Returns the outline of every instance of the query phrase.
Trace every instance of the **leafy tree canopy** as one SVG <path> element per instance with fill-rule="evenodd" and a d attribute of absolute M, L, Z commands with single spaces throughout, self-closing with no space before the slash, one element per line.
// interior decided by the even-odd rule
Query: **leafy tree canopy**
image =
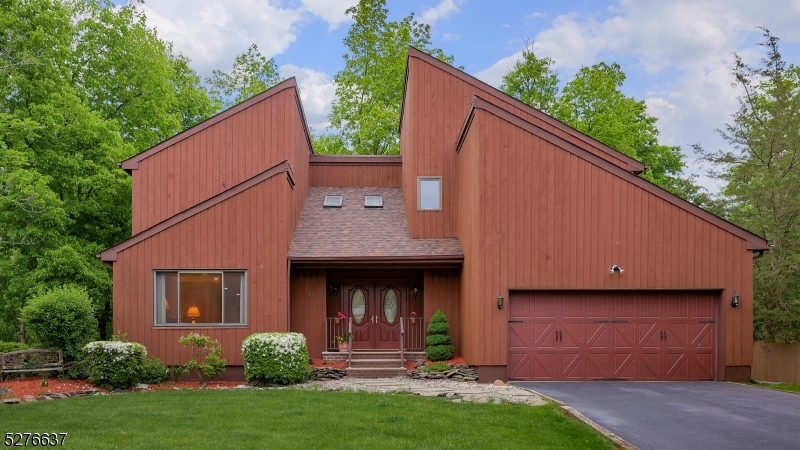
<path fill-rule="evenodd" d="M 232 69 L 230 73 L 214 70 L 211 78 L 206 79 L 211 88 L 211 94 L 225 109 L 242 102 L 258 94 L 283 81 L 279 74 L 275 61 L 262 56 L 256 44 L 252 44 L 248 51 L 235 58 Z"/>
<path fill-rule="evenodd" d="M 696 146 L 702 157 L 716 168 L 710 174 L 726 183 L 721 195 L 729 219 L 741 226 L 764 236 L 773 248 L 755 261 L 754 276 L 754 339 L 782 343 L 800 342 L 800 67 L 785 63 L 779 51 L 778 39 L 766 29 L 762 29 L 765 42 L 761 44 L 767 51 L 757 67 L 746 64 L 739 55 L 735 55 L 734 77 L 736 86 L 740 89 L 739 109 L 733 116 L 733 122 L 725 125 L 719 132 L 731 146 L 728 150 L 708 151 Z"/>
<path fill-rule="evenodd" d="M 603 62 L 589 67 L 582 67 L 571 81 L 567 82 L 560 91 L 558 75 L 552 68 L 554 61 L 546 57 L 540 59 L 529 46 L 523 51 L 522 58 L 504 75 L 501 90 L 617 150 L 646 164 L 649 168 L 641 175 L 646 179 L 676 194 L 700 204 L 708 202 L 708 196 L 689 179 L 681 176 L 684 165 L 679 147 L 666 146 L 659 143 L 655 117 L 648 115 L 645 102 L 624 95 L 620 89 L 627 78 L 617 63 L 608 64 Z"/>
<path fill-rule="evenodd" d="M 454 58 L 443 53 L 441 49 L 430 49 L 430 25 L 416 22 L 413 13 L 398 22 L 388 21 L 385 0 L 360 0 L 357 5 L 346 10 L 346 14 L 354 20 L 344 41 L 349 51 L 344 56 L 345 68 L 334 76 L 338 100 L 334 102 L 329 118 L 335 134 L 315 138 L 315 149 L 319 153 L 399 154 L 398 124 L 402 99 L 407 50 L 409 45 L 422 50 L 447 63 L 452 63 Z"/>

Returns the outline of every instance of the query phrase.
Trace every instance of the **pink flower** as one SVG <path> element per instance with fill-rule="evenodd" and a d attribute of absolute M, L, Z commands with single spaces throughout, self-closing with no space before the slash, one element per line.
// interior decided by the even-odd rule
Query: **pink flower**
<path fill-rule="evenodd" d="M 345 316 L 340 310 L 338 313 L 338 317 L 341 319 L 344 319 L 348 316 Z"/>
<path fill-rule="evenodd" d="M 415 317 L 416 316 L 416 312 L 412 311 L 411 314 L 412 317 Z"/>

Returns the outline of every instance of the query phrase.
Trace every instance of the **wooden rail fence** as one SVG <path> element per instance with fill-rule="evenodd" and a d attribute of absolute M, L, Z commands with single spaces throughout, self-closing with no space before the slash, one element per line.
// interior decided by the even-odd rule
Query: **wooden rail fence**
<path fill-rule="evenodd" d="M 754 347 L 754 357 L 752 369 L 752 377 L 760 381 L 782 382 L 800 384 L 800 343 L 792 344 L 777 344 L 771 343 L 755 342 Z"/>

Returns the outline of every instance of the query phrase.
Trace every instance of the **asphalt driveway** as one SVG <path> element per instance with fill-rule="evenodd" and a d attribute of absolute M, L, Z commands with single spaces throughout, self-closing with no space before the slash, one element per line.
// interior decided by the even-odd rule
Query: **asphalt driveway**
<path fill-rule="evenodd" d="M 564 402 L 599 424 L 641 449 L 800 449 L 800 395 L 731 383 L 703 382 L 512 382 L 518 386 L 528 388 Z"/>

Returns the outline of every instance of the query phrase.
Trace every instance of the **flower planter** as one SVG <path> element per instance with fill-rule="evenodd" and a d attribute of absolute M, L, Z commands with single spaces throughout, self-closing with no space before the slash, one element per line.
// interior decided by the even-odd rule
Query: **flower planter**
<path fill-rule="evenodd" d="M 415 324 L 416 318 L 413 318 L 413 316 L 410 320 L 411 325 L 412 324 Z"/>
<path fill-rule="evenodd" d="M 335 318 L 335 324 L 339 324 L 340 323 L 340 319 L 339 318 Z"/>
<path fill-rule="evenodd" d="M 349 352 L 349 343 L 345 343 L 347 342 L 343 343 L 340 343 L 338 344 L 339 352 Z"/>

